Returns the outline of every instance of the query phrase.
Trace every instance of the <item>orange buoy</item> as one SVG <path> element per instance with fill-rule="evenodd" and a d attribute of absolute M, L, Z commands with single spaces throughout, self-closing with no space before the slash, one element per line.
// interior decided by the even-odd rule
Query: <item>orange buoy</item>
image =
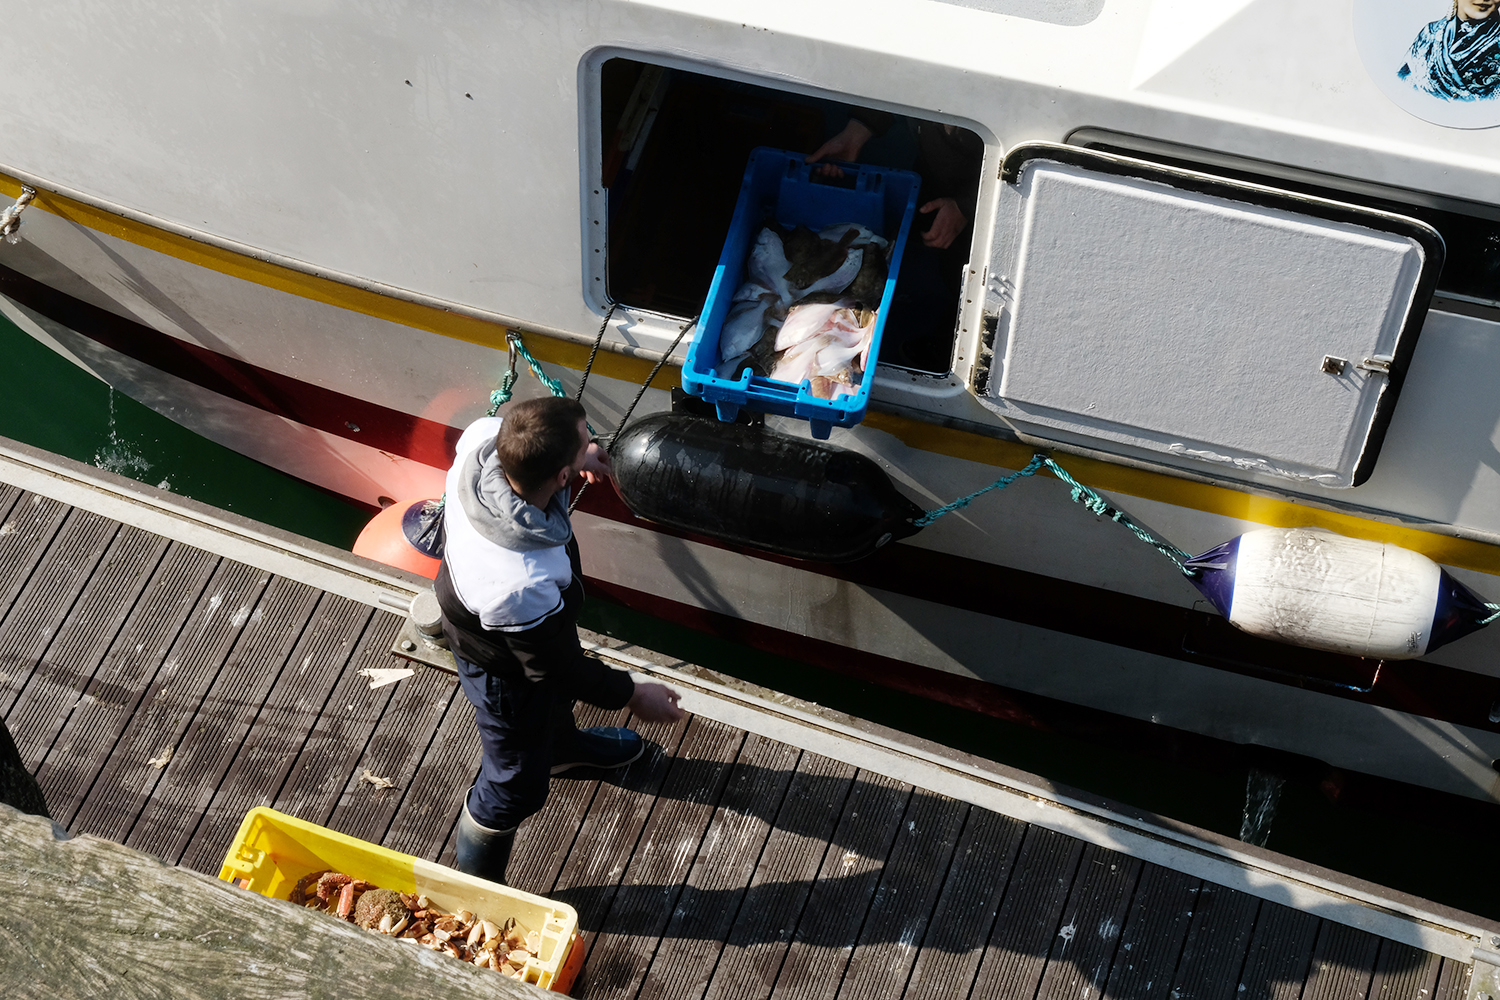
<path fill-rule="evenodd" d="M 361 531 L 353 547 L 354 553 L 395 567 L 405 569 L 431 579 L 438 574 L 444 539 L 441 516 L 442 502 L 433 498 L 411 501 L 399 501 L 378 513 Z"/>

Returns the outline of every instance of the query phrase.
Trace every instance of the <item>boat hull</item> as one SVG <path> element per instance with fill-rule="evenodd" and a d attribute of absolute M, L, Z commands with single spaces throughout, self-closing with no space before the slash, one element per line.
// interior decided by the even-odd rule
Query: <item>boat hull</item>
<path fill-rule="evenodd" d="M 1117 150 L 1285 188 L 1314 175 L 1327 197 L 1494 219 L 1500 131 L 1443 129 L 1407 114 L 1372 84 L 1351 38 L 1347 4 L 1230 3 L 1185 20 L 1164 4 L 886 4 L 875 18 L 809 5 L 603 0 L 565 4 L 374 5 L 159 2 L 148 6 L 12 5 L 29 30 L 0 66 L 0 193 L 37 189 L 14 245 L 0 245 L 0 309 L 29 334 L 127 394 L 212 440 L 369 506 L 438 495 L 457 433 L 484 410 L 507 365 L 508 330 L 572 393 L 580 389 L 597 430 L 616 428 L 653 366 L 703 299 L 690 293 L 722 249 L 710 205 L 663 182 L 643 201 L 650 159 L 697 168 L 680 139 L 651 144 L 652 122 L 671 118 L 667 77 L 714 84 L 722 139 L 810 120 L 806 149 L 841 127 L 849 106 L 894 112 L 915 126 L 966 129 L 980 149 L 972 231 L 948 355 L 915 360 L 949 375 L 876 367 L 867 417 L 829 440 L 874 460 L 912 501 L 932 511 L 1026 465 L 1035 450 L 976 397 L 1018 275 L 1000 252 L 1016 233 L 999 168 L 1017 143 L 1068 144 L 1090 130 Z M 1042 474 L 987 496 L 859 562 L 835 567 L 777 557 L 635 519 L 604 490 L 590 490 L 576 520 L 594 593 L 784 655 L 1037 725 L 1060 726 L 1069 708 L 1127 741 L 1148 730 L 1305 755 L 1339 767 L 1486 801 L 1500 801 L 1500 628 L 1481 631 L 1417 661 L 1376 665 L 1251 639 L 1224 624 L 1171 563 L 1118 524 L 1092 516 L 1059 480 Z M 1500 393 L 1500 306 L 1491 298 L 1427 315 L 1370 480 L 1343 491 L 1177 453 L 1104 452 L 1107 440 L 1053 437 L 1062 466 L 1160 537 L 1200 553 L 1258 526 L 1319 527 L 1424 553 L 1481 596 L 1500 599 Z M 1185 356 L 1234 390 L 1260 358 L 1239 339 Z M 1309 343 L 1302 376 L 1379 362 Z M 665 411 L 678 369 L 666 365 L 634 414 Z M 732 204 L 744 165 L 743 149 L 712 164 Z M 1185 330 L 1213 304 L 1201 289 L 1174 303 Z M 1089 336 L 1109 337 L 1112 323 L 1065 344 L 1068 363 L 1090 364 Z M 658 136 L 698 135 L 708 115 L 687 111 Z M 1466 265 L 1483 278 L 1485 230 L 1473 228 Z M 1231 406 L 1255 407 L 1270 426 L 1282 411 L 1247 390 Z M 1063 273 L 1067 289 L 1104 277 L 1083 263 Z M 1293 307 L 1312 284 L 1293 274 L 1278 295 Z M 1119 391 L 1133 398 L 1158 388 L 1142 378 Z M 548 391 L 522 371 L 517 396 Z"/>
<path fill-rule="evenodd" d="M 1474 666 L 1493 656 L 1495 641 L 1482 632 L 1427 660 L 1381 665 L 1313 654 L 1240 636 L 1209 611 L 1170 563 L 1118 526 L 1075 506 L 1064 483 L 1040 477 L 990 497 L 863 561 L 838 567 L 773 556 L 636 519 L 612 491 L 590 490 L 574 519 L 593 592 L 650 614 L 901 691 L 1045 728 L 1068 728 L 1069 709 L 1122 740 L 1145 726 L 1312 757 L 1332 766 L 1480 800 L 1500 801 L 1500 735 L 1485 716 L 1500 683 Z M 8 255 L 0 278 L 0 310 L 34 337 L 129 395 L 225 446 L 367 504 L 439 494 L 450 445 L 466 421 L 482 412 L 508 357 L 500 348 L 422 332 L 382 318 L 303 299 L 106 236 L 97 238 L 116 253 L 74 260 L 65 281 L 44 269 L 49 231 L 73 224 L 40 216 L 27 254 Z M 876 412 L 861 427 L 837 432 L 834 443 L 869 454 L 916 500 L 933 508 L 1006 472 L 1004 464 L 957 457 L 953 452 L 1017 454 L 1016 446 Z M 1180 544 L 1204 548 L 1243 529 L 1243 520 L 1146 497 L 1114 494 L 1116 501 Z M 107 272 L 126 254 L 137 278 L 176 293 L 156 300 L 180 322 L 152 327 L 139 309 L 100 304 Z M 612 355 L 607 370 L 591 373 L 584 400 L 605 427 L 623 414 L 645 362 Z M 564 341 L 523 332 L 524 341 L 571 390 L 587 353 Z M 636 412 L 665 410 L 674 369 L 667 367 Z M 1500 580 L 1458 569 L 1481 593 L 1500 594 Z M 518 397 L 547 391 L 523 373 Z M 245 322 L 267 314 L 280 316 L 271 328 Z M 237 342 L 212 334 L 240 330 Z"/>

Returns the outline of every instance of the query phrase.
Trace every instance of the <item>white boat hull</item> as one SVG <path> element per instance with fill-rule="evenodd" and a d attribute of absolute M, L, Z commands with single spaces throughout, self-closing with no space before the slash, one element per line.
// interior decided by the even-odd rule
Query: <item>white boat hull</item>
<path fill-rule="evenodd" d="M 215 441 L 368 505 L 437 495 L 457 431 L 482 412 L 506 364 L 505 331 L 513 326 L 551 374 L 576 389 L 606 303 L 608 205 L 601 181 L 599 66 L 619 55 L 811 96 L 851 94 L 874 106 L 917 111 L 976 130 L 987 146 L 977 214 L 994 216 L 998 155 L 1021 140 L 1059 141 L 1092 124 L 1398 187 L 1485 200 L 1500 177 L 1500 136 L 1436 130 L 1355 86 L 1356 53 L 1314 47 L 1332 99 L 1307 104 L 1308 84 L 1249 76 L 1228 23 L 1214 14 L 1195 37 L 1167 37 L 1146 4 L 1108 4 L 1077 24 L 989 14 L 950 4 L 894 5 L 888 19 L 773 5 L 727 19 L 707 6 L 604 3 L 468 8 L 443 18 L 311 11 L 270 17 L 257 5 L 161 5 L 185 24 L 175 35 L 145 16 L 81 15 L 64 3 L 25 13 L 34 33 L 70 39 L 87 71 L 63 86 L 35 47 L 23 44 L 1 75 L 16 98 L 0 115 L 0 188 L 39 187 L 16 246 L 0 246 L 0 311 L 33 336 L 124 392 Z M 576 518 L 595 590 L 652 612 L 835 669 L 1009 717 L 1069 707 L 1116 721 L 1122 735 L 1152 724 L 1226 743 L 1263 745 L 1373 776 L 1500 802 L 1500 629 L 1479 632 L 1410 665 L 1369 668 L 1239 642 L 1170 563 L 1118 525 L 1092 517 L 1059 481 L 1039 476 L 982 499 L 858 566 L 836 569 L 778 559 L 648 525 L 596 493 Z M 1486 598 L 1500 598 L 1500 412 L 1491 374 L 1500 368 L 1500 309 L 1429 314 L 1371 480 L 1350 491 L 1253 475 L 1235 482 L 1118 460 L 1079 444 L 1061 462 L 1163 538 L 1196 553 L 1261 524 L 1319 526 L 1424 552 Z M 967 276 L 950 378 L 877 368 L 870 416 L 831 442 L 870 455 L 917 504 L 934 509 L 1024 464 L 1031 451 L 969 392 L 991 277 L 976 265 Z M 613 428 L 686 317 L 622 308 L 611 319 L 584 398 L 597 428 Z M 1300 6 L 1301 30 L 1280 33 L 1283 55 L 1337 29 L 1333 13 Z M 677 373 L 668 365 L 635 413 L 664 411 Z M 264 68 L 262 55 L 294 48 L 298 72 Z M 1287 4 L 1240 4 L 1257 25 Z M 990 260 L 990 229 L 981 225 L 972 259 Z M 146 76 L 156 105 L 122 84 Z M 523 372 L 518 396 L 546 391 Z"/>

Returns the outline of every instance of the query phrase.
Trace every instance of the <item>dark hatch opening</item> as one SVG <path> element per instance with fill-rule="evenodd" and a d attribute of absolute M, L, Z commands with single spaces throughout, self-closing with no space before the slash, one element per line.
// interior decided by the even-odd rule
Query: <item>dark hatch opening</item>
<path fill-rule="evenodd" d="M 812 152 L 846 126 L 852 114 L 874 123 L 878 134 L 863 147 L 860 161 L 921 172 L 937 129 L 976 154 L 960 163 L 965 193 L 977 189 L 984 143 L 974 133 L 923 120 L 868 111 L 851 104 L 803 96 L 616 57 L 601 66 L 602 181 L 607 191 L 608 217 L 606 277 L 608 297 L 618 304 L 684 317 L 695 316 L 703 305 L 726 237 L 750 152 L 760 146 Z M 880 362 L 936 375 L 949 371 L 961 293 L 961 277 L 973 242 L 973 202 L 967 201 L 968 225 L 946 251 L 928 250 L 920 240 L 935 214 L 916 215 L 882 344 Z M 928 179 L 918 203 L 929 202 Z"/>

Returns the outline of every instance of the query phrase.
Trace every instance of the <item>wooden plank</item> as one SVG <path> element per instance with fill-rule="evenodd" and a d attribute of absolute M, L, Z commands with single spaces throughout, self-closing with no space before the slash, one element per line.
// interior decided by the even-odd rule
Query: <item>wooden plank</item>
<path fill-rule="evenodd" d="M 220 560 L 200 549 L 175 544 L 170 546 L 104 659 L 71 711 L 38 771 L 38 781 L 46 791 L 57 821 L 71 827 L 84 801 L 136 711 Z"/>
<path fill-rule="evenodd" d="M 1243 1000 L 1261 1000 L 1265 998 L 1296 1000 L 1300 997 L 1310 971 L 1310 966 L 1321 920 L 1315 916 L 1269 901 L 1262 901 L 1240 980 L 1241 990 L 1235 995 Z"/>
<path fill-rule="evenodd" d="M 836 995 L 902 823 L 913 790 L 912 786 L 869 771 L 861 771 L 857 776 L 782 965 L 772 995 L 780 1000 L 828 998 Z"/>
<path fill-rule="evenodd" d="M 1382 940 L 1368 996 L 1372 1000 L 1432 1000 L 1442 962 L 1441 957 L 1410 946 L 1386 939 Z"/>
<path fill-rule="evenodd" d="M 156 673 L 78 813 L 72 830 L 124 842 L 162 777 L 161 757 L 180 743 L 197 709 L 270 578 L 263 572 L 238 563 L 221 562 L 161 667 Z"/>
<path fill-rule="evenodd" d="M 71 509 L 65 505 L 34 494 L 23 494 L 15 499 L 0 524 L 0 628 L 8 620 L 17 601 Z M 8 706 L 14 693 L 19 691 L 25 679 L 23 672 L 9 662 L 5 662 L 4 676 L 0 678 L 0 707 Z"/>
<path fill-rule="evenodd" d="M 179 863 L 194 870 L 215 876 L 245 814 L 254 807 L 271 805 L 280 791 L 316 719 L 328 703 L 329 697 L 374 611 L 369 607 L 324 593 L 319 602 L 318 611 L 296 647 L 224 775 Z"/>
<path fill-rule="evenodd" d="M 1039 998 L 1093 996 L 1101 993 L 1109 977 L 1133 894 L 1140 878 L 1142 862 L 1097 845 L 1089 845 L 1084 851 L 1058 933 L 1054 939 L 1046 970 L 1038 994 Z"/>
<path fill-rule="evenodd" d="M 0 806 L 0 893 L 7 901 L 0 914 L 0 996 L 13 997 L 106 997 L 123 1000 L 177 996 L 277 1000 L 296 997 L 373 997 L 417 1000 L 536 997 L 536 990 L 496 974 L 360 929 L 351 924 L 238 889 L 190 870 L 167 866 L 140 852 L 93 837 L 58 840 L 50 822 Z"/>
<path fill-rule="evenodd" d="M 381 843 L 389 830 L 399 804 L 444 717 L 457 700 L 462 708 L 466 703 L 452 675 L 428 669 L 398 683 L 387 707 L 345 781 L 344 787 L 331 816 L 324 825 L 372 843 Z M 387 788 L 363 779 L 366 770 L 373 776 L 393 783 Z M 369 690 L 366 681 L 365 690 L 355 696 L 372 702 L 377 692 Z"/>
<path fill-rule="evenodd" d="M 1321 925 L 1311 961 L 1310 974 L 1301 995 L 1304 1000 L 1363 1000 L 1369 993 L 1380 942 L 1379 938 L 1367 932 L 1325 920 Z"/>
<path fill-rule="evenodd" d="M 797 749 L 757 735 L 746 736 L 678 901 L 638 993 L 643 998 L 701 998 L 712 977 L 725 940 L 744 901 L 752 877 L 801 755 Z"/>
<path fill-rule="evenodd" d="M 567 903 L 578 911 L 581 929 L 591 934 L 603 924 L 620 881 L 628 865 L 679 746 L 693 719 L 687 715 L 675 724 L 633 725 L 649 745 L 641 759 L 601 782 L 550 896 Z"/>
<path fill-rule="evenodd" d="M 119 527 L 117 523 L 87 512 L 71 509 L 52 538 L 46 552 L 0 622 L 0 661 L 13 678 L 0 693 L 0 713 L 8 719 L 18 696 L 59 630 L 69 618 L 79 595 Z"/>
<path fill-rule="evenodd" d="M 355 652 L 303 742 L 273 804 L 276 809 L 320 825 L 327 825 L 346 789 L 351 775 L 358 776 L 356 762 L 365 750 L 377 724 L 394 701 L 405 712 L 415 711 L 421 702 L 405 696 L 415 678 L 372 690 L 360 670 L 385 665 L 402 620 L 394 615 L 376 611 L 358 641 Z M 399 690 L 403 698 L 395 699 Z"/>
<path fill-rule="evenodd" d="M 27 766 L 36 771 L 101 665 L 111 645 L 152 576 L 166 550 L 168 540 L 127 526 L 115 535 L 59 631 L 12 706 L 9 718 L 12 730 L 23 735 L 19 745 Z"/>
<path fill-rule="evenodd" d="M 1262 903 L 1258 898 L 1205 881 L 1200 888 L 1182 954 L 1172 981 L 1172 995 L 1210 1000 L 1227 1000 L 1241 996 L 1238 985 Z"/>
<path fill-rule="evenodd" d="M 934 907 L 949 876 L 955 847 L 972 807 L 965 803 L 929 792 L 917 791 L 912 795 L 872 903 L 836 995 L 850 998 L 899 997 L 904 991 L 923 940 L 927 936 Z"/>
<path fill-rule="evenodd" d="M 692 721 L 671 764 L 652 811 L 603 922 L 593 940 L 581 980 L 585 994 L 592 998 L 634 998 L 683 890 L 683 886 L 723 792 L 746 734 L 736 728 L 699 717 Z"/>
<path fill-rule="evenodd" d="M 473 707 L 455 681 L 453 697 L 435 736 L 413 772 L 382 845 L 434 861 L 440 855 L 456 824 L 458 815 L 481 765 L 481 748 Z"/>
<path fill-rule="evenodd" d="M 1472 965 L 1460 963 L 1452 959 L 1444 958 L 1439 976 L 1437 988 L 1433 1000 L 1463 1000 L 1467 996 L 1469 984 L 1473 971 Z"/>
<path fill-rule="evenodd" d="M 978 1000 L 1008 1000 L 1013 997 L 1034 996 L 1040 983 L 1051 944 L 1061 925 L 1062 914 L 1083 853 L 1082 841 L 1034 826 L 1027 830 L 1015 864 L 1014 872 L 994 925 L 970 995 Z"/>
<path fill-rule="evenodd" d="M 1152 864 L 1146 864 L 1121 934 L 1118 952 L 1104 995 L 1109 1000 L 1166 996 L 1183 951 L 1198 900 L 1201 881 L 1188 875 Z"/>
<path fill-rule="evenodd" d="M 233 647 L 193 711 L 193 717 L 126 840 L 125 844 L 177 864 L 259 711 L 291 653 L 320 597 L 317 590 L 281 577 L 272 577 L 253 608 L 243 605 L 233 618 L 245 617 Z"/>
<path fill-rule="evenodd" d="M 1026 828 L 1023 822 L 977 807 L 972 809 L 954 854 L 954 858 L 904 994 L 906 1000 L 939 1000 L 967 996 L 975 979 L 985 947 L 1006 892 Z"/>
<path fill-rule="evenodd" d="M 705 1000 L 763 1000 L 771 994 L 792 939 L 858 773 L 853 766 L 811 753 L 802 753 L 749 885 L 746 897 L 729 930 L 717 966 L 707 987 Z"/>
<path fill-rule="evenodd" d="M 0 482 L 0 527 L 4 524 L 7 518 L 21 496 L 23 492 L 20 488 L 7 482 Z"/>
<path fill-rule="evenodd" d="M 507 873 L 507 881 L 516 888 L 542 895 L 550 894 L 576 838 L 599 786 L 598 771 L 575 769 L 551 779 L 548 799 L 542 810 L 525 820 L 519 827 Z M 625 710 L 609 711 L 579 702 L 575 709 L 576 724 L 581 728 L 597 726 L 624 726 L 627 714 Z M 440 862 L 452 866 L 454 854 L 454 837 L 450 834 Z"/>

